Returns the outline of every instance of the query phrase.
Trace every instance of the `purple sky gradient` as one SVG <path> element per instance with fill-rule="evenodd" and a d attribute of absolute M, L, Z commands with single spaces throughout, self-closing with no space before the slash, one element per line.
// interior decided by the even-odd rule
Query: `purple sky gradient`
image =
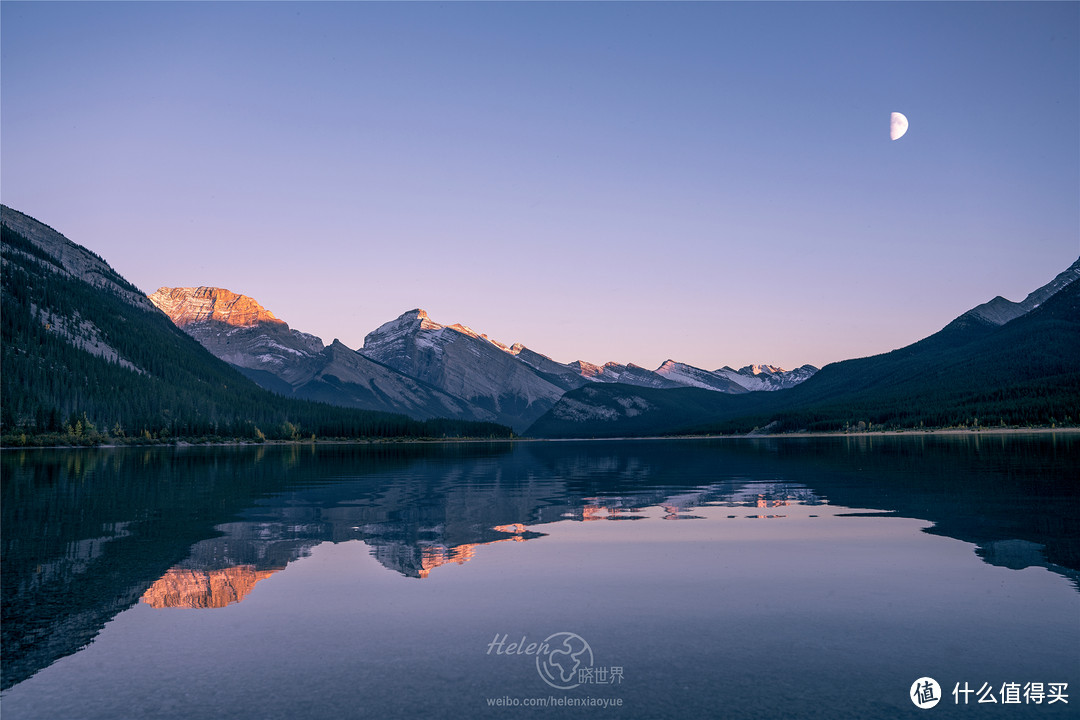
<path fill-rule="evenodd" d="M 559 361 L 632 362 L 653 368 L 669 357 L 707 369 L 761 362 L 793 367 L 885 352 L 935 332 L 960 313 L 999 294 L 1018 301 L 1080 256 L 1080 3 L 417 3 L 5 3 L 0 4 L 0 188 L 3 200 L 92 249 L 147 293 L 160 286 L 215 285 L 252 296 L 293 327 L 358 349 L 366 333 L 411 308 L 423 306 L 438 323 L 462 322 L 507 344 L 518 341 Z M 888 138 L 890 112 L 906 113 L 911 129 L 897 142 Z"/>

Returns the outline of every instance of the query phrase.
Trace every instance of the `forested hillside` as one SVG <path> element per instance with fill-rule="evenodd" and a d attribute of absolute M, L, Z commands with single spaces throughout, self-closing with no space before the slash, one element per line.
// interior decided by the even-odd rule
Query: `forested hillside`
<path fill-rule="evenodd" d="M 581 388 L 567 393 L 555 407 L 533 425 L 526 434 L 542 437 L 605 437 L 668 434 L 743 433 L 765 428 L 772 432 L 797 431 L 829 431 L 931 427 L 1045 426 L 1080 423 L 1080 282 L 1073 282 L 1031 311 L 1000 326 L 983 323 L 953 323 L 928 338 L 890 353 L 829 364 L 807 381 L 789 390 L 731 396 L 681 390 L 653 390 L 616 385 Z"/>
<path fill-rule="evenodd" d="M 400 415 L 352 410 L 318 403 L 284 399 L 267 392 L 206 351 L 152 306 L 136 307 L 126 295 L 139 292 L 99 259 L 92 266 L 95 279 L 110 274 L 107 282 L 91 283 L 69 270 L 57 255 L 8 225 L 15 212 L 4 207 L 2 251 L 0 394 L 0 429 L 5 445 L 40 442 L 97 442 L 106 438 L 147 440 L 192 437 L 269 439 L 311 437 L 410 437 L 456 435 L 485 436 L 508 435 L 508 429 L 494 424 L 439 420 L 417 422 Z M 70 248 L 97 257 L 72 244 Z"/>

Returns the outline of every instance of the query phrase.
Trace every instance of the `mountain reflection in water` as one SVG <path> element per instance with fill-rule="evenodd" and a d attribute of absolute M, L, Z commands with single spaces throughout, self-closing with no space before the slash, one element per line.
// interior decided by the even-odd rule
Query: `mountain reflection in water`
<path fill-rule="evenodd" d="M 109 619 L 140 601 L 156 608 L 222 608 L 247 598 L 257 584 L 325 542 L 363 541 L 382 567 L 420 581 L 446 565 L 482 562 L 488 545 L 543 540 L 551 523 L 663 519 L 708 522 L 718 518 L 784 520 L 786 507 L 827 505 L 929 520 L 928 532 L 972 543 L 982 561 L 1004 568 L 1044 567 L 1080 586 L 1080 530 L 1075 472 L 1080 465 L 1080 442 L 1071 434 L 674 441 L 135 449 L 5 452 L 2 457 L 3 690 L 89 644 Z"/>

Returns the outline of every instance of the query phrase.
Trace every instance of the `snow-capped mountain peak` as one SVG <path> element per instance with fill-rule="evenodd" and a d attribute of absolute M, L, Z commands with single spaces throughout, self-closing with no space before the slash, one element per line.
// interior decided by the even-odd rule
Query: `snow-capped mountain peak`
<path fill-rule="evenodd" d="M 543 414 L 567 389 L 553 383 L 502 345 L 462 324 L 444 326 L 434 322 L 421 311 L 411 311 L 367 334 L 359 353 L 441 390 L 490 410 L 497 419 L 520 430 Z"/>
<path fill-rule="evenodd" d="M 771 391 L 785 389 L 799 384 L 808 379 L 818 371 L 816 367 L 808 364 L 789 371 L 777 366 L 762 364 L 753 364 L 742 367 L 737 372 L 729 366 L 725 366 L 714 372 L 728 379 L 751 391 Z"/>
<path fill-rule="evenodd" d="M 781 367 L 763 364 L 751 364 L 739 369 L 739 373 L 747 374 L 755 376 L 764 374 L 767 375 L 772 375 L 785 372 Z"/>
<path fill-rule="evenodd" d="M 718 372 L 712 372 L 669 359 L 662 364 L 656 371 L 657 374 L 672 382 L 689 387 L 696 387 L 726 393 L 742 393 L 748 391 L 745 387 Z"/>

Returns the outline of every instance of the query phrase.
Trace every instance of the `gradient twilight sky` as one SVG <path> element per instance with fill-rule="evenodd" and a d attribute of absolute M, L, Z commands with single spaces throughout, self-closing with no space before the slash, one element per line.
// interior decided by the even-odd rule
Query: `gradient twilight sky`
<path fill-rule="evenodd" d="M 460 322 L 507 344 L 518 341 L 559 361 L 633 362 L 653 369 L 668 357 L 708 369 L 759 362 L 794 367 L 886 352 L 935 332 L 960 313 L 999 294 L 1018 301 L 1080 256 L 1080 3 L 137 3 L 22 3 L 0 3 L 0 119 L 2 200 L 93 250 L 147 293 L 161 286 L 217 285 L 253 297 L 293 327 L 358 349 L 366 333 L 416 306 L 444 324 Z M 890 112 L 906 113 L 911 129 L 895 143 L 888 136 Z"/>

